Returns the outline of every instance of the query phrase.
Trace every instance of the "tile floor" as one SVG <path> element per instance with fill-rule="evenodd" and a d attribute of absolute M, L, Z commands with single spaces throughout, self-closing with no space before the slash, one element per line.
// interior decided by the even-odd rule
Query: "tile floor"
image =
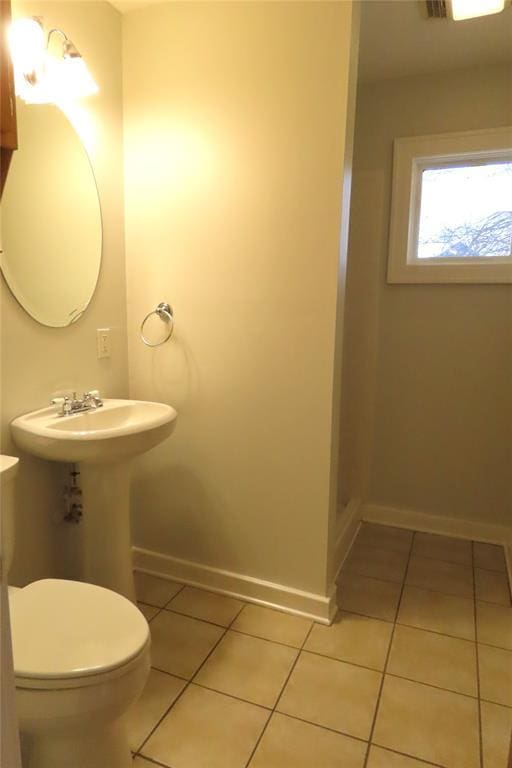
<path fill-rule="evenodd" d="M 135 768 L 343 768 L 507 768 L 512 724 L 512 608 L 503 550 L 499 547 L 364 523 L 339 579 L 339 613 L 330 628 L 301 618 L 142 574 L 136 574 L 137 595 L 152 632 L 152 668 L 146 690 L 129 715 L 129 730 Z"/>

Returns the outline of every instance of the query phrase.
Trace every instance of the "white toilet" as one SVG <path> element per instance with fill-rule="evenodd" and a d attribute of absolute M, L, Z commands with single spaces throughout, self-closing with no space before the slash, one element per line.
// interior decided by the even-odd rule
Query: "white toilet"
<path fill-rule="evenodd" d="M 134 604 L 116 593 L 95 585 L 58 579 L 43 579 L 20 589 L 9 589 L 17 711 L 21 738 L 23 768 L 131 768 L 132 760 L 124 727 L 123 715 L 144 689 L 150 666 L 150 636 L 147 621 Z M 5 498 L 2 510 L 4 535 L 12 527 L 8 519 L 12 512 Z M 3 551 L 3 568 L 10 566 L 10 551 Z"/>

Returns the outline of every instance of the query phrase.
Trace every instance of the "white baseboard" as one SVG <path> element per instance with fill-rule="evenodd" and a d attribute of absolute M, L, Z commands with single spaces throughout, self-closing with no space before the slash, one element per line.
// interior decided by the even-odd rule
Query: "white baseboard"
<path fill-rule="evenodd" d="M 169 579 L 250 602 L 312 619 L 323 624 L 331 623 L 336 612 L 336 589 L 334 581 L 327 596 L 303 591 L 284 585 L 174 557 L 138 547 L 133 547 L 133 562 L 136 570 L 160 577 Z M 512 531 L 504 526 L 454 518 L 448 518 L 426 513 L 371 504 L 364 504 L 354 498 L 347 505 L 339 520 L 334 555 L 334 573 L 336 578 L 363 521 L 504 545 L 510 581 L 512 585 Z"/>
<path fill-rule="evenodd" d="M 465 519 L 453 518 L 415 511 L 371 504 L 363 504 L 361 508 L 361 519 L 364 521 L 424 532 L 450 536 L 465 539 L 500 545 L 504 546 L 510 583 L 512 584 L 512 528 L 497 524 Z"/>
<path fill-rule="evenodd" d="M 161 553 L 137 547 L 132 548 L 134 568 L 139 571 L 160 577 L 174 580 L 210 591 L 312 619 L 320 623 L 327 624 L 331 623 L 336 611 L 336 597 L 334 588 L 328 596 L 303 591 L 279 584 L 252 577 L 248 575 L 227 571 L 198 563 L 175 558 Z"/>
<path fill-rule="evenodd" d="M 334 580 L 336 581 L 346 558 L 358 533 L 361 523 L 362 504 L 360 499 L 351 499 L 347 504 L 338 522 L 338 527 L 336 539 L 334 559 Z"/>

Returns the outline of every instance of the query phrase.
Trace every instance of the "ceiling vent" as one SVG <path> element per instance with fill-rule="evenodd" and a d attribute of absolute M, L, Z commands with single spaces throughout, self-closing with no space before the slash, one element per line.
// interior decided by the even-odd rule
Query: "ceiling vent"
<path fill-rule="evenodd" d="M 426 0 L 427 14 L 429 18 L 447 18 L 447 7 L 446 0 Z"/>

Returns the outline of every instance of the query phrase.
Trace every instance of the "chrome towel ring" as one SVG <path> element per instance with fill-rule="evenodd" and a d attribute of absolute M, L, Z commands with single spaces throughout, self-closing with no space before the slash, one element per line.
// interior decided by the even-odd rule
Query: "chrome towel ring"
<path fill-rule="evenodd" d="M 174 316 L 172 307 L 167 302 L 161 302 L 155 309 L 148 313 L 141 323 L 140 330 L 140 335 L 144 344 L 150 347 L 156 347 L 168 341 L 172 335 L 174 328 Z M 156 315 L 169 326 L 167 334 L 164 338 L 156 342 L 151 342 L 144 336 L 144 327 L 146 322 L 152 315 Z"/>

